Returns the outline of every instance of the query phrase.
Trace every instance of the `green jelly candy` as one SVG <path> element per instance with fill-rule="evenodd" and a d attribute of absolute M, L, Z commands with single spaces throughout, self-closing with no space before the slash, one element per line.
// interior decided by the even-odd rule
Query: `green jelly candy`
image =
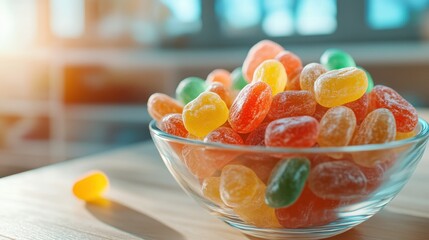
<path fill-rule="evenodd" d="M 232 82 L 232 88 L 236 90 L 240 90 L 244 88 L 248 83 L 244 78 L 242 73 L 242 69 L 241 67 L 237 67 L 231 74 Z"/>
<path fill-rule="evenodd" d="M 374 86 L 374 82 L 372 77 L 370 73 L 365 69 L 362 67 L 358 66 L 358 68 L 363 70 L 364 71 L 365 71 L 367 77 L 368 83 L 368 87 L 366 91 L 366 93 L 367 93 L 371 92 Z"/>
<path fill-rule="evenodd" d="M 310 171 L 310 162 L 307 158 L 295 157 L 293 158 L 285 159 L 278 163 L 269 180 L 267 188 L 266 187 L 265 201 L 270 207 L 277 208 L 286 207 L 293 204 L 297 200 L 301 193 L 305 185 L 305 183 Z"/>
<path fill-rule="evenodd" d="M 320 61 L 321 64 L 325 66 L 327 70 L 332 70 L 339 69 L 347 67 L 356 67 L 356 64 L 353 58 L 347 53 L 346 52 L 339 49 L 327 49 L 322 55 Z"/>
<path fill-rule="evenodd" d="M 198 97 L 200 93 L 204 92 L 206 87 L 205 82 L 203 79 L 196 77 L 189 77 L 187 78 L 186 78 L 180 82 L 176 89 L 176 96 L 179 101 L 186 105 L 188 103 Z"/>

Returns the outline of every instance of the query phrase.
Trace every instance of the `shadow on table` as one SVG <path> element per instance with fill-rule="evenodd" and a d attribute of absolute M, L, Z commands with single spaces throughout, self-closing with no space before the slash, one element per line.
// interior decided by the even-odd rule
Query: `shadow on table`
<path fill-rule="evenodd" d="M 103 222 L 116 228 L 134 235 L 141 238 L 152 240 L 172 240 L 170 239 L 185 240 L 184 236 L 175 230 L 161 222 L 147 215 L 115 201 L 104 198 L 86 204 L 85 207 L 94 217 Z"/>

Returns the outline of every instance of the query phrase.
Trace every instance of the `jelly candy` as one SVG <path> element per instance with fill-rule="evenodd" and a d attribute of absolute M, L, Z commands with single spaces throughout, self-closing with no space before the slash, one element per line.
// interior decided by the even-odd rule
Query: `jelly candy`
<path fill-rule="evenodd" d="M 238 144 L 242 145 L 244 142 L 240 135 L 232 130 L 231 128 L 225 127 L 219 127 L 211 132 L 204 138 L 204 142 L 214 142 L 226 144 Z"/>
<path fill-rule="evenodd" d="M 210 92 L 203 92 L 195 99 L 190 102 L 184 107 L 182 116 L 184 124 L 189 133 L 199 137 L 203 137 L 210 132 L 224 124 L 228 118 L 229 111 L 225 103 L 217 94 Z"/>
<path fill-rule="evenodd" d="M 351 199 L 361 197 L 364 195 L 367 183 L 367 179 L 359 167 L 350 162 L 344 161 L 334 161 L 332 162 L 327 162 L 319 164 L 312 169 L 308 178 L 309 183 L 309 187 L 315 195 L 322 198 L 339 200 L 344 199 Z"/>
<path fill-rule="evenodd" d="M 232 102 L 231 97 L 229 92 L 222 83 L 217 82 L 213 82 L 215 83 L 210 84 L 206 91 L 212 92 L 217 94 L 223 100 L 227 106 L 229 108 Z"/>
<path fill-rule="evenodd" d="M 85 201 L 92 201 L 102 197 L 102 195 L 108 187 L 109 183 L 107 176 L 103 172 L 99 171 L 91 171 L 76 181 L 73 186 L 73 194 L 78 198 Z"/>
<path fill-rule="evenodd" d="M 330 109 L 319 104 L 316 104 L 316 108 L 314 113 L 313 116 L 313 117 L 319 121 L 321 120 L 324 115 L 324 114 Z"/>
<path fill-rule="evenodd" d="M 202 179 L 213 176 L 216 172 L 224 167 L 228 162 L 232 160 L 231 158 L 225 159 L 223 155 L 218 154 L 214 154 L 208 149 L 202 146 L 187 145 L 183 147 L 182 154 L 182 158 L 185 165 L 190 172 L 197 178 Z"/>
<path fill-rule="evenodd" d="M 395 140 L 401 140 L 410 138 L 415 136 L 416 134 L 416 132 L 414 131 L 410 131 L 412 132 L 396 132 L 396 135 Z"/>
<path fill-rule="evenodd" d="M 178 102 L 174 99 L 167 95 L 160 93 L 154 93 L 149 97 L 147 105 L 150 116 L 157 121 L 160 121 L 165 115 L 173 113 L 182 113 L 183 108 L 182 104 Z"/>
<path fill-rule="evenodd" d="M 272 93 L 271 89 L 267 83 L 263 82 L 253 82 L 242 89 L 239 94 L 236 98 L 231 106 L 228 120 L 231 126 L 236 132 L 241 133 L 248 133 L 252 131 L 263 121 L 267 114 L 269 110 L 272 100 Z"/>
<path fill-rule="evenodd" d="M 312 117 L 306 116 L 302 116 L 298 117 L 292 117 L 279 119 L 271 122 L 267 127 L 265 135 L 265 143 L 267 146 L 280 147 L 312 147 L 316 142 L 319 129 L 319 125 L 317 120 Z"/>
<path fill-rule="evenodd" d="M 287 76 L 288 80 L 286 84 L 285 90 L 300 90 L 299 76 L 301 72 L 302 68 L 302 62 L 300 58 L 296 55 L 293 53 L 289 51 L 282 51 L 277 55 L 275 59 L 282 63 L 286 71 Z"/>
<path fill-rule="evenodd" d="M 398 132 L 409 132 L 414 130 L 416 126 L 418 121 L 418 117 L 416 109 L 407 101 L 403 98 L 397 92 L 390 88 L 382 85 L 378 85 L 373 88 L 370 94 L 370 109 L 385 108 L 391 111 L 395 119 Z"/>
<path fill-rule="evenodd" d="M 208 199 L 221 206 L 224 205 L 221 199 L 220 194 L 219 185 L 220 187 L 220 177 L 208 177 L 203 180 L 201 188 L 202 190 L 203 195 Z"/>
<path fill-rule="evenodd" d="M 266 60 L 259 65 L 255 71 L 253 78 L 253 82 L 260 81 L 267 83 L 271 88 L 273 96 L 284 90 L 286 85 L 287 79 L 286 71 L 283 66 L 279 61 L 275 60 Z"/>
<path fill-rule="evenodd" d="M 350 109 L 346 107 L 342 106 L 338 106 L 330 109 L 327 111 L 320 121 L 320 129 L 317 141 L 320 147 L 342 146 L 347 146 L 351 140 L 353 136 L 355 130 L 356 124 L 356 118 L 354 112 Z"/>
<path fill-rule="evenodd" d="M 265 154 L 255 153 L 247 153 L 238 156 L 228 164 L 241 165 L 242 165 L 247 167 L 253 170 L 255 173 L 264 184 L 267 184 L 269 178 L 273 169 L 279 161 L 279 159 L 272 156 L 269 156 Z"/>
<path fill-rule="evenodd" d="M 286 207 L 292 204 L 297 200 L 301 193 L 304 187 L 306 181 L 309 174 L 310 168 L 310 163 L 308 159 L 295 157 L 295 158 L 286 159 L 281 161 L 276 167 L 271 176 L 266 190 L 265 199 L 266 203 L 270 206 L 274 208 Z"/>
<path fill-rule="evenodd" d="M 163 131 L 169 134 L 185 138 L 188 136 L 188 132 L 183 124 L 182 115 L 178 113 L 174 114 L 169 114 L 162 118 L 162 119 L 159 124 L 159 128 Z"/>
<path fill-rule="evenodd" d="M 245 142 L 246 145 L 252 145 L 261 146 L 265 146 L 265 132 L 267 127 L 269 123 L 267 121 L 266 123 L 262 123 L 255 129 L 247 135 Z"/>
<path fill-rule="evenodd" d="M 281 92 L 274 96 L 271 105 L 270 109 L 268 113 L 267 118 L 271 120 L 274 120 L 287 117 L 300 116 L 308 115 L 309 116 L 313 115 L 316 109 L 316 102 L 313 96 L 309 91 L 300 90 L 298 91 L 287 91 Z"/>
<path fill-rule="evenodd" d="M 190 77 L 186 78 L 180 82 L 176 89 L 176 96 L 178 100 L 184 104 L 186 104 L 193 100 L 197 97 L 200 96 L 198 95 L 204 91 L 205 91 L 206 86 L 204 80 L 200 78 L 196 77 Z"/>
<path fill-rule="evenodd" d="M 325 66 L 327 70 L 331 70 L 344 68 L 349 67 L 356 67 L 356 64 L 352 57 L 347 53 L 339 49 L 327 49 L 322 55 L 320 60 L 321 64 Z"/>
<path fill-rule="evenodd" d="M 243 63 L 242 69 L 243 75 L 248 82 L 252 82 L 255 70 L 262 62 L 266 60 L 275 58 L 279 52 L 283 51 L 283 47 L 274 42 L 267 40 L 262 40 L 253 46 L 249 51 Z"/>
<path fill-rule="evenodd" d="M 318 63 L 310 63 L 303 68 L 301 72 L 299 81 L 300 83 L 300 87 L 302 90 L 306 90 L 312 92 L 310 93 L 314 94 L 314 84 L 317 78 L 321 75 L 327 72 L 326 68 L 322 65 Z"/>
<path fill-rule="evenodd" d="M 364 95 L 367 89 L 367 84 L 368 84 L 365 72 L 359 69 L 352 67 L 347 68 L 343 68 L 338 70 L 332 70 L 323 74 L 319 76 L 314 85 L 315 98 L 318 103 L 323 106 L 328 107 L 333 107 L 357 100 Z"/>
<path fill-rule="evenodd" d="M 368 94 L 364 94 L 362 97 L 352 102 L 351 102 L 344 104 L 344 106 L 350 108 L 354 112 L 356 119 L 357 124 L 359 124 L 363 121 L 366 116 L 368 112 L 369 100 Z"/>
<path fill-rule="evenodd" d="M 265 186 L 252 170 L 244 166 L 238 165 L 228 165 L 223 168 L 220 179 L 220 190 L 221 198 L 226 205 L 233 208 L 235 213 L 247 223 L 260 227 L 278 227 L 279 225 L 275 216 L 274 210 L 265 204 L 264 199 Z"/>
<path fill-rule="evenodd" d="M 218 69 L 214 70 L 208 75 L 206 80 L 208 84 L 215 83 L 213 82 L 218 82 L 224 85 L 224 87 L 228 89 L 231 87 L 232 83 L 231 77 L 229 72 L 223 69 Z"/>
<path fill-rule="evenodd" d="M 297 69 L 296 71 L 289 75 L 288 76 L 288 80 L 285 87 L 285 91 L 290 90 L 301 90 L 300 83 L 300 78 L 301 70 L 303 69 Z"/>
<path fill-rule="evenodd" d="M 236 90 L 240 90 L 244 88 L 248 83 L 244 77 L 243 78 L 242 69 L 241 67 L 237 67 L 231 74 L 232 84 L 232 89 Z"/>
<path fill-rule="evenodd" d="M 333 221 L 337 218 L 336 214 L 334 210 L 341 202 L 337 200 L 325 199 L 320 198 L 313 194 L 306 184 L 300 196 L 296 202 L 288 207 L 280 208 L 275 209 L 275 213 L 279 222 L 283 227 L 288 228 L 301 228 L 325 225 L 326 224 Z"/>

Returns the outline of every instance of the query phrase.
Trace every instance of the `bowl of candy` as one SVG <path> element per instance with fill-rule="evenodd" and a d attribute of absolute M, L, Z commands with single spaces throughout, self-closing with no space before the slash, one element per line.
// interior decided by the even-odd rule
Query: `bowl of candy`
<path fill-rule="evenodd" d="M 148 110 L 153 119 L 149 127 L 152 138 L 166 166 L 182 188 L 204 208 L 231 226 L 249 235 L 267 239 L 319 239 L 339 234 L 365 221 L 378 212 L 396 196 L 409 179 L 422 156 L 429 136 L 429 127 L 427 122 L 418 117 L 416 109 L 393 89 L 382 85 L 374 85 L 368 72 L 357 66 L 350 55 L 338 49 L 329 49 L 322 55 L 320 63 L 311 63 L 303 66 L 299 57 L 271 41 L 263 40 L 251 48 L 241 68 L 230 73 L 225 70 L 216 70 L 209 74 L 206 80 L 195 77 L 187 78 L 180 82 L 176 90 L 176 99 L 161 93 L 154 93 L 148 100 Z"/>

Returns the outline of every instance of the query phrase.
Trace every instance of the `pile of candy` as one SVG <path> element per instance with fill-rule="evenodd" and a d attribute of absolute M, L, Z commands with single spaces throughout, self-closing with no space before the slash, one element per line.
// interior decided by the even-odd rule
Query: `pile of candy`
<path fill-rule="evenodd" d="M 226 144 L 253 145 L 272 147 L 305 148 L 340 147 L 352 145 L 379 144 L 414 136 L 418 118 L 415 108 L 391 88 L 380 85 L 375 86 L 368 72 L 357 66 L 351 55 L 337 49 L 330 49 L 324 52 L 319 63 L 311 63 L 303 67 L 300 57 L 271 41 L 263 40 L 251 48 L 242 66 L 231 73 L 221 69 L 213 70 L 205 80 L 192 76 L 181 81 L 176 90 L 176 99 L 160 93 L 153 94 L 148 101 L 148 113 L 157 121 L 159 128 L 169 134 L 190 139 Z M 323 155 L 297 156 L 283 158 L 253 154 L 236 154 L 230 151 L 212 150 L 194 146 L 172 146 L 190 172 L 202 182 L 202 194 L 208 199 L 220 206 L 230 208 L 245 222 L 260 227 L 276 227 L 297 228 L 321 225 L 336 219 L 334 209 L 362 198 L 378 187 L 383 178 L 383 174 L 393 163 L 391 155 L 385 152 L 374 152 L 355 154 L 328 153 Z"/>

